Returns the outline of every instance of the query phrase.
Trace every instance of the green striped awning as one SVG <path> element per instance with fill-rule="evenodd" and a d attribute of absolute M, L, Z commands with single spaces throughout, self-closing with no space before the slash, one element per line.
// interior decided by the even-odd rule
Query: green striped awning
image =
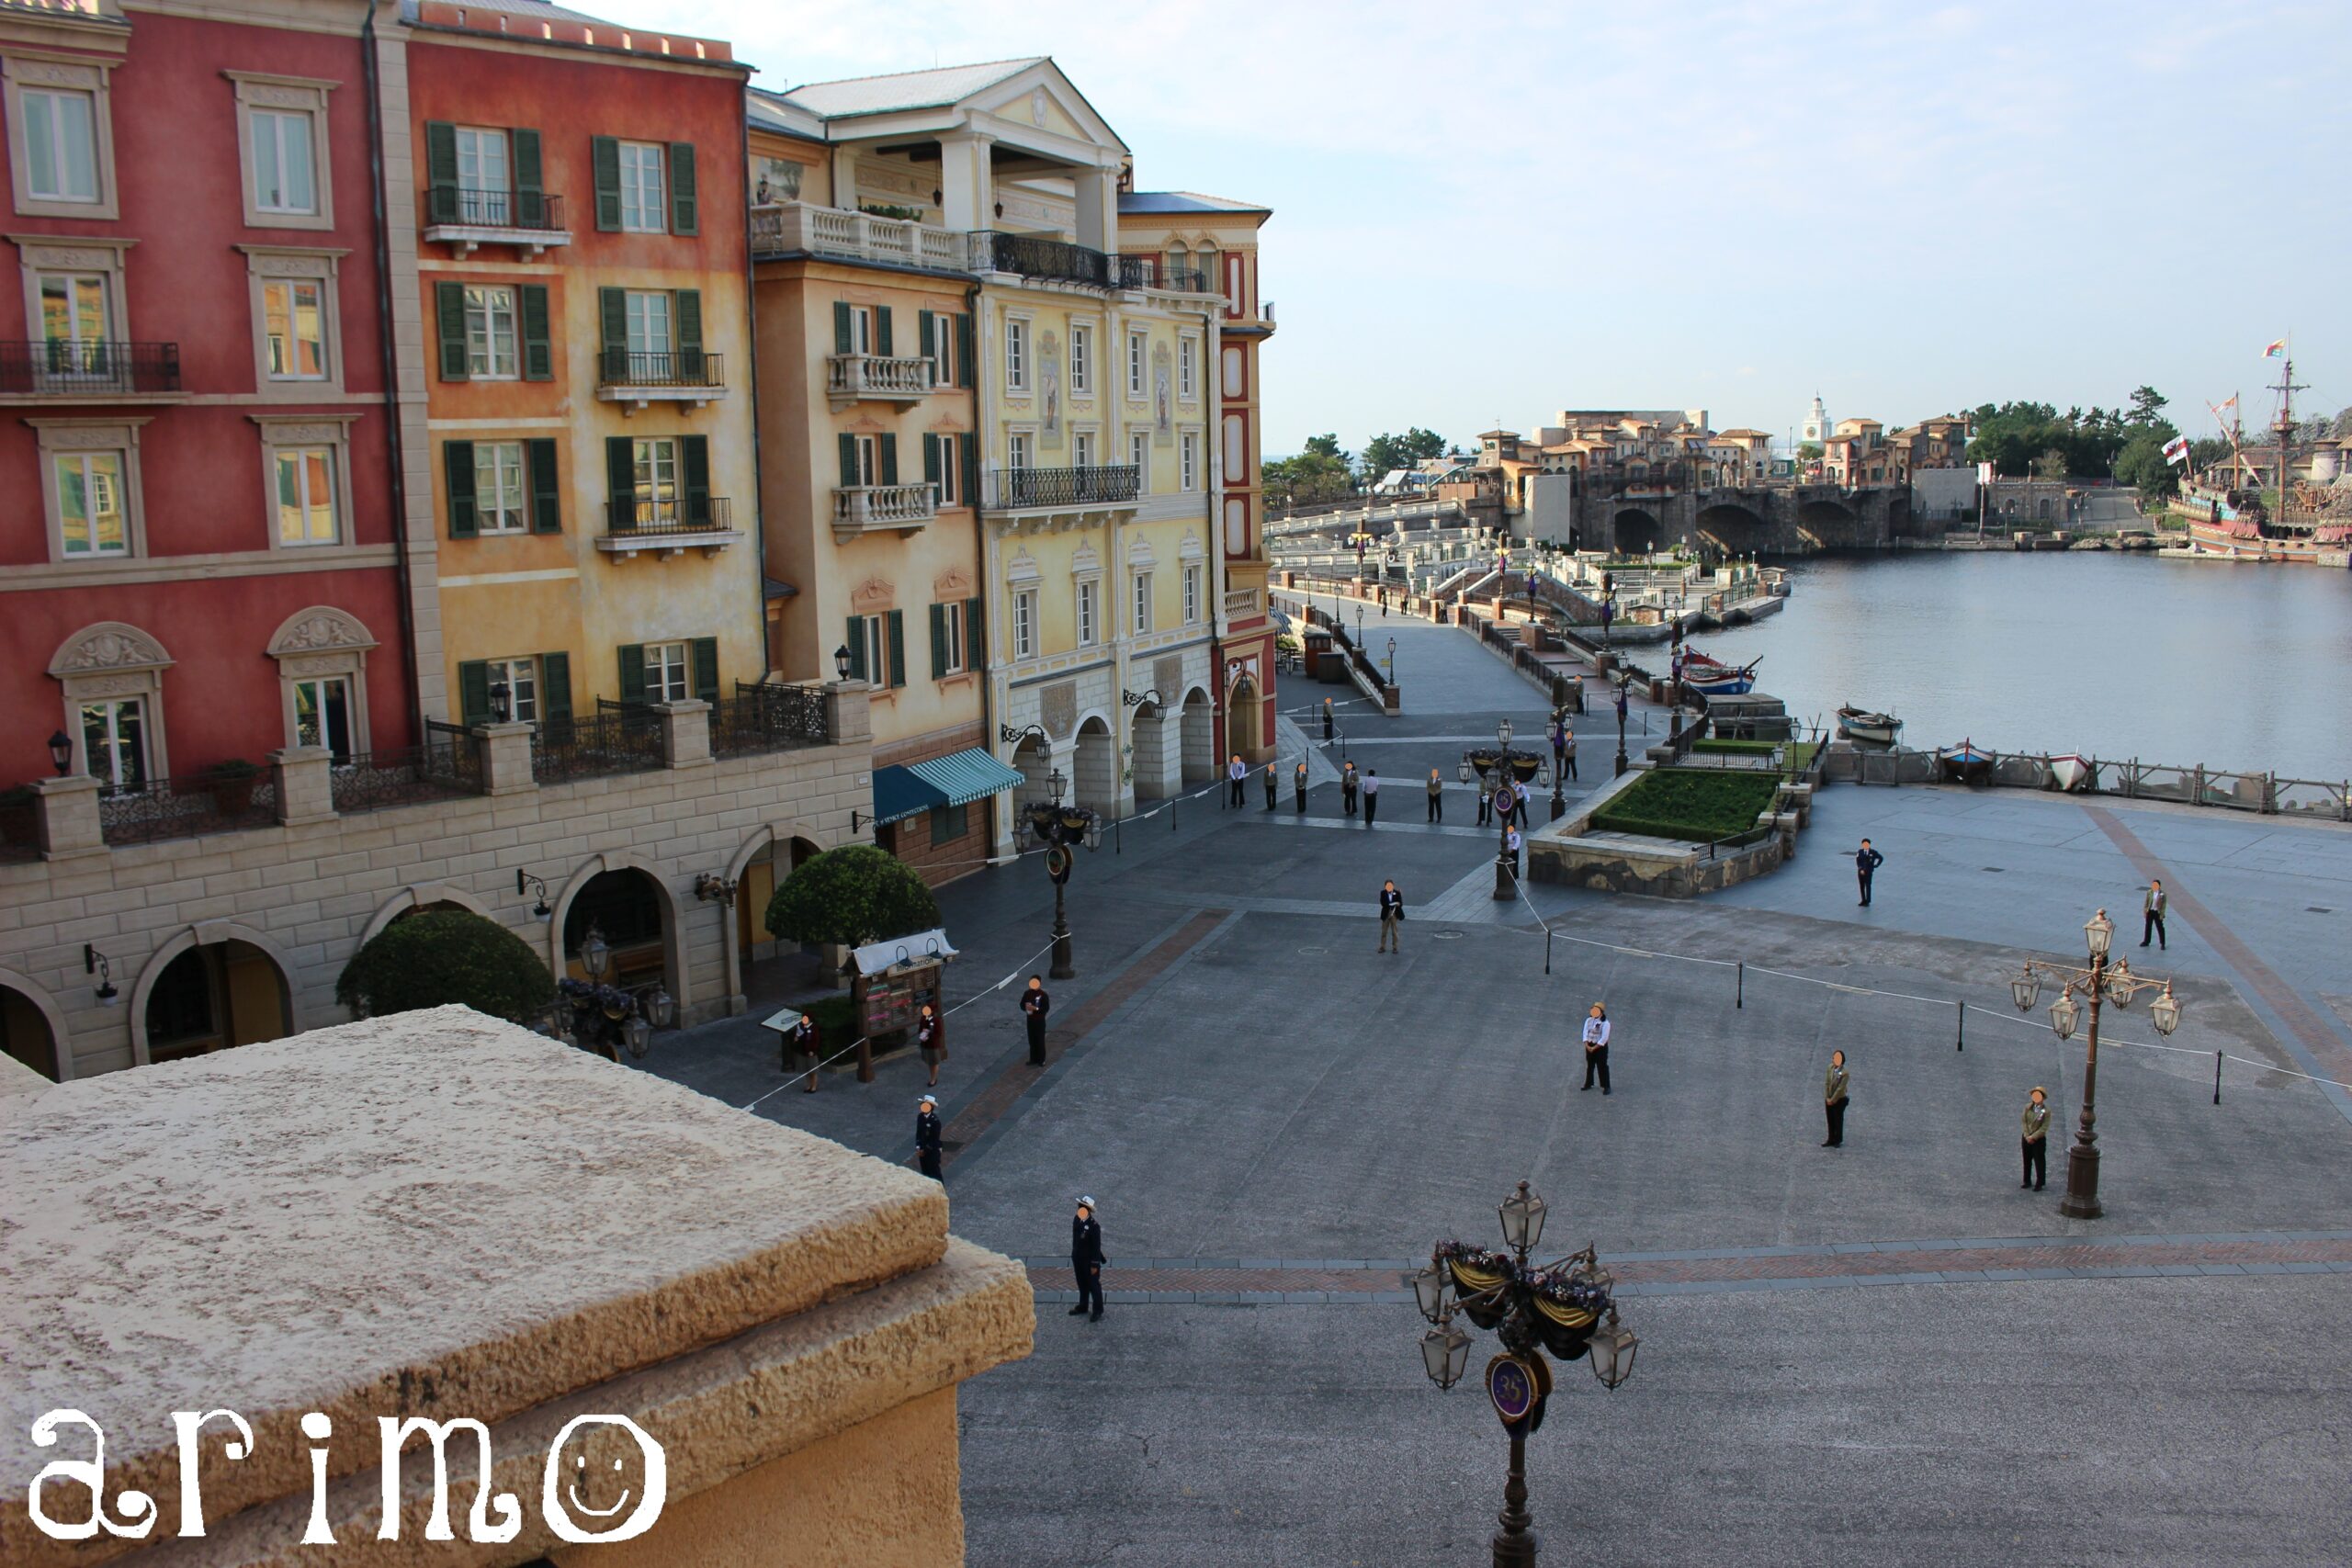
<path fill-rule="evenodd" d="M 972 803 L 1023 784 L 1023 774 L 1000 761 L 984 749 L 972 749 L 906 765 L 910 772 L 944 795 L 946 805 L 957 806 Z"/>

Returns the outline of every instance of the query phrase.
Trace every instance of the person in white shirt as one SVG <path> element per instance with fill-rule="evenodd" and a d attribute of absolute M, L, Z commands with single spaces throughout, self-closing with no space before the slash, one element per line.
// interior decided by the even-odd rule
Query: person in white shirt
<path fill-rule="evenodd" d="M 1521 874 L 1521 853 L 1522 840 L 1520 830 L 1515 826 L 1507 829 L 1505 846 L 1514 879 Z"/>
<path fill-rule="evenodd" d="M 1593 1087 L 1596 1075 L 1604 1096 L 1611 1095 L 1608 1053 L 1611 1027 L 1602 1003 L 1595 1002 L 1591 1007 L 1582 1032 L 1587 1070 L 1583 1089 L 1589 1090 Z"/>
<path fill-rule="evenodd" d="M 1368 769 L 1363 786 L 1364 812 L 1364 821 L 1367 828 L 1372 826 L 1376 816 L 1376 799 L 1380 785 L 1376 769 Z"/>
<path fill-rule="evenodd" d="M 1227 774 L 1229 784 L 1229 807 L 1238 809 L 1244 807 L 1244 787 L 1248 770 L 1237 752 L 1230 759 Z"/>

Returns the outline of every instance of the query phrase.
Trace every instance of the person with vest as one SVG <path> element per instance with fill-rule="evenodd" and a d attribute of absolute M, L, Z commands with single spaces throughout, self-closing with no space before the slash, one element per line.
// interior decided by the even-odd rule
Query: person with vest
<path fill-rule="evenodd" d="M 2046 1181 L 2046 1146 L 2051 1116 L 2045 1089 L 2038 1086 L 2030 1090 L 2029 1102 L 2021 1116 L 2021 1149 L 2023 1163 L 2021 1189 L 2042 1190 Z"/>
<path fill-rule="evenodd" d="M 1376 768 L 1368 769 L 1363 786 L 1365 824 L 1367 828 L 1372 826 L 1376 817 L 1376 798 L 1380 784 Z"/>
<path fill-rule="evenodd" d="M 1833 1051 L 1825 1080 L 1825 1107 L 1827 1134 L 1822 1147 L 1842 1147 L 1844 1119 L 1849 1101 L 1850 1082 L 1844 1052 Z"/>
<path fill-rule="evenodd" d="M 1277 807 L 1279 792 L 1276 764 L 1271 760 L 1266 766 L 1263 776 L 1263 786 L 1266 810 L 1272 813 Z"/>
<path fill-rule="evenodd" d="M 1436 824 L 1442 824 L 1442 784 L 1439 769 L 1432 768 L 1427 784 L 1427 822 Z"/>
<path fill-rule="evenodd" d="M 1864 837 L 1855 856 L 1860 891 L 1860 907 L 1868 907 L 1871 904 L 1872 883 L 1875 871 L 1883 863 L 1884 856 L 1873 848 L 1870 840 Z"/>
<path fill-rule="evenodd" d="M 939 1066 L 945 1058 L 944 1019 L 931 1003 L 922 1006 L 916 1026 L 915 1035 L 922 1059 L 929 1072 L 928 1085 L 936 1087 Z"/>
<path fill-rule="evenodd" d="M 1080 1315 L 1091 1309 L 1090 1321 L 1100 1321 L 1103 1311 L 1100 1272 L 1107 1262 L 1103 1250 L 1100 1225 L 1095 1217 L 1095 1204 L 1091 1195 L 1080 1196 L 1072 1223 L 1071 1261 L 1077 1280 L 1080 1300 L 1069 1311 L 1069 1315 Z"/>
<path fill-rule="evenodd" d="M 1605 1097 L 1611 1094 L 1609 1058 L 1608 1054 L 1611 1028 L 1602 1003 L 1595 1002 L 1590 1007 L 1582 1032 L 1587 1071 L 1583 1089 L 1588 1091 L 1593 1088 L 1596 1077 Z"/>
<path fill-rule="evenodd" d="M 1229 806 L 1237 810 L 1244 806 L 1244 785 L 1247 775 L 1247 770 L 1238 754 L 1231 755 L 1227 769 L 1227 777 L 1229 784 Z"/>
<path fill-rule="evenodd" d="M 2152 879 L 2143 897 L 2143 935 L 2141 946 L 2146 949 L 2153 935 L 2161 952 L 2166 949 L 2165 917 L 2167 899 L 2160 879 Z"/>
<path fill-rule="evenodd" d="M 1560 744 L 1558 749 L 1559 767 L 1565 769 L 1566 777 L 1573 779 L 1578 778 L 1577 767 L 1577 742 L 1573 730 L 1563 724 L 1560 734 Z M 1555 777 L 1559 776 L 1555 770 Z"/>
<path fill-rule="evenodd" d="M 1516 879 L 1521 875 L 1521 852 L 1524 841 L 1518 827 L 1512 826 L 1506 830 L 1505 840 L 1505 854 L 1510 864 L 1512 876 Z"/>
<path fill-rule="evenodd" d="M 1019 1003 L 1026 1022 L 1030 1066 L 1045 1066 L 1046 1021 L 1051 1004 L 1050 996 L 1043 987 L 1041 977 L 1032 975 Z"/>
<path fill-rule="evenodd" d="M 922 1174 L 944 1184 L 942 1163 L 944 1125 L 936 1112 L 937 1102 L 934 1097 L 927 1093 L 919 1098 L 916 1129 L 916 1145 L 919 1167 Z"/>
<path fill-rule="evenodd" d="M 1306 807 L 1309 773 L 1307 762 L 1303 759 L 1295 766 L 1294 775 L 1295 807 L 1297 814 L 1303 815 Z"/>
<path fill-rule="evenodd" d="M 1378 908 L 1380 925 L 1380 952 L 1401 951 L 1398 929 L 1404 917 L 1403 898 L 1393 879 L 1385 882 L 1379 896 Z"/>

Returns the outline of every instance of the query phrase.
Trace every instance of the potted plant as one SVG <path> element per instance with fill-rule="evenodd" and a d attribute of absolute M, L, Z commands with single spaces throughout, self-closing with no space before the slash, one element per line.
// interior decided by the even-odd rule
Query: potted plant
<path fill-rule="evenodd" d="M 262 771 L 258 765 L 241 758 L 230 758 L 216 763 L 206 773 L 206 784 L 217 811 L 225 816 L 239 814 L 249 808 Z"/>
<path fill-rule="evenodd" d="M 0 844 L 37 844 L 37 826 L 35 806 L 37 792 L 30 784 L 16 786 L 0 792 Z"/>

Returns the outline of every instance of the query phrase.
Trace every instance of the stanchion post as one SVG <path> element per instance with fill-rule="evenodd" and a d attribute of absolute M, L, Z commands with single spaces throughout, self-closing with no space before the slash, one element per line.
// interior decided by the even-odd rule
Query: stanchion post
<path fill-rule="evenodd" d="M 1744 1009 L 1744 961 L 1740 961 L 1736 966 L 1736 1009 Z"/>
<path fill-rule="evenodd" d="M 1956 1002 L 1958 1021 L 1958 1032 L 1956 1037 L 1956 1052 L 1964 1051 L 1964 1033 L 1966 1005 L 1964 1001 Z"/>
<path fill-rule="evenodd" d="M 2221 1093 L 2223 1054 L 2220 1049 L 2215 1052 L 2216 1059 L 2213 1102 L 2216 1106 L 2221 1103 Z"/>
<path fill-rule="evenodd" d="M 1547 976 L 1551 974 L 1552 941 L 1552 934 L 1547 927 L 1544 933 L 1545 943 L 1544 972 Z"/>

